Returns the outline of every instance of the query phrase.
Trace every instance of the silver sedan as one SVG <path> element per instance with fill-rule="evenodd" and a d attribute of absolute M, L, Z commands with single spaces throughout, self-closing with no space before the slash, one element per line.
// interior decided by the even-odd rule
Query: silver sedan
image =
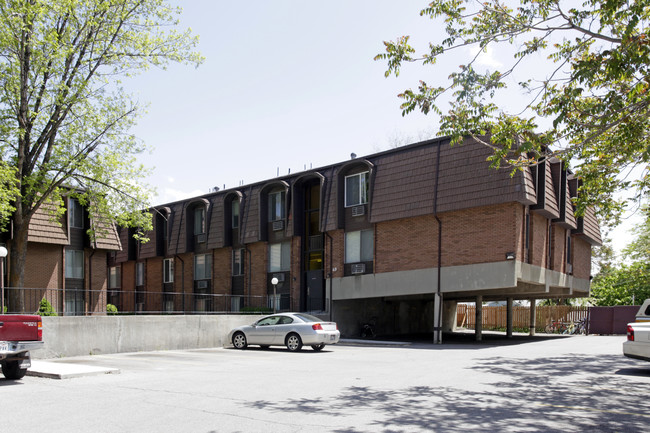
<path fill-rule="evenodd" d="M 291 351 L 300 351 L 303 345 L 310 345 L 314 351 L 321 351 L 326 344 L 337 344 L 340 338 L 340 333 L 336 323 L 323 321 L 317 317 L 303 313 L 281 313 L 263 317 L 251 325 L 241 326 L 230 331 L 228 338 L 236 349 L 244 349 L 249 345 L 258 345 L 265 349 L 271 346 L 285 346 Z"/>

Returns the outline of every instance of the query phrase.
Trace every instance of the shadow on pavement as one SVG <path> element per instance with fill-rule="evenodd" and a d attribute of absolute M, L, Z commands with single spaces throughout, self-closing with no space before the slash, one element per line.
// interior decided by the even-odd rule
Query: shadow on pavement
<path fill-rule="evenodd" d="M 366 411 L 370 421 L 364 426 L 357 425 L 330 430 L 340 433 L 423 431 L 472 432 L 518 431 L 541 432 L 591 431 L 606 432 L 645 431 L 650 423 L 650 414 L 647 409 L 647 395 L 650 389 L 650 382 L 642 381 L 631 386 L 630 380 L 614 374 L 626 360 L 614 355 L 600 356 L 573 354 L 568 356 L 533 359 L 498 357 L 480 360 L 468 369 L 486 373 L 478 387 L 474 383 L 470 390 L 461 383 L 453 387 L 436 385 L 436 372 L 423 378 L 421 386 L 411 386 L 395 390 L 351 385 L 338 395 L 313 399 L 282 399 L 270 401 L 262 400 L 244 403 L 248 408 L 285 413 L 320 414 L 343 417 L 354 414 L 356 419 Z"/>

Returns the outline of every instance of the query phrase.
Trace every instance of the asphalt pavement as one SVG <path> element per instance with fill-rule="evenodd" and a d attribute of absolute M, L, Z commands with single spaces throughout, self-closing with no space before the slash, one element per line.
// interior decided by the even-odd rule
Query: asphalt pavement
<path fill-rule="evenodd" d="M 420 338 L 387 342 L 349 341 L 316 352 L 308 348 L 294 354 L 283 348 L 237 350 L 229 347 L 180 351 L 123 353 L 34 361 L 33 372 L 58 368 L 63 380 L 29 376 L 17 381 L 0 380 L 2 431 L 24 430 L 26 426 L 43 426 L 49 433 L 92 432 L 195 432 L 199 433 L 272 432 L 396 433 L 401 432 L 641 432 L 650 429 L 650 412 L 646 401 L 650 391 L 650 363 L 624 358 L 621 348 L 625 336 L 505 337 L 488 335 L 479 343 L 470 336 L 459 335 L 438 346 Z"/>

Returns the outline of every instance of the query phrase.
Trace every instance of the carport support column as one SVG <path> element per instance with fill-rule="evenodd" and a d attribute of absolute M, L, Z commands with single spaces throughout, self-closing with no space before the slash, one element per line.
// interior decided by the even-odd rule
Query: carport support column
<path fill-rule="evenodd" d="M 508 296 L 507 301 L 507 326 L 506 330 L 507 338 L 512 338 L 513 334 L 513 298 Z"/>
<path fill-rule="evenodd" d="M 483 297 L 479 295 L 476 297 L 475 320 L 475 341 L 482 341 L 482 311 Z"/>
<path fill-rule="evenodd" d="M 442 321 L 443 311 L 442 294 L 438 292 L 434 296 L 434 322 L 433 331 L 434 329 L 433 338 L 433 344 L 442 344 Z"/>
<path fill-rule="evenodd" d="M 536 323 L 536 300 L 534 299 L 530 299 L 530 318 L 529 333 L 530 337 L 535 335 Z"/>

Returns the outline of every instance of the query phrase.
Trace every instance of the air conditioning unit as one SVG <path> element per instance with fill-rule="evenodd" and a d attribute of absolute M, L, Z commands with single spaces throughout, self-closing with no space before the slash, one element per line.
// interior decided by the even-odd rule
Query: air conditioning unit
<path fill-rule="evenodd" d="M 199 243 L 205 243 L 206 241 L 206 234 L 200 234 L 196 236 L 196 242 Z"/>
<path fill-rule="evenodd" d="M 365 273 L 365 265 L 366 264 L 362 263 L 351 264 L 351 273 L 354 274 L 361 274 Z"/>
<path fill-rule="evenodd" d="M 364 205 L 360 205 L 358 206 L 354 206 L 352 209 L 352 216 L 354 217 L 361 216 L 365 215 L 365 207 Z"/>
<path fill-rule="evenodd" d="M 272 226 L 273 231 L 279 231 L 284 229 L 284 220 L 276 220 L 278 221 L 273 221 Z"/>
<path fill-rule="evenodd" d="M 197 288 L 200 289 L 207 289 L 208 287 L 208 283 L 210 283 L 206 280 L 200 280 L 202 281 L 197 281 Z"/>
<path fill-rule="evenodd" d="M 277 278 L 278 282 L 284 282 L 285 280 L 285 274 L 283 273 L 276 273 L 278 274 L 273 274 L 273 277 L 276 278 Z"/>

